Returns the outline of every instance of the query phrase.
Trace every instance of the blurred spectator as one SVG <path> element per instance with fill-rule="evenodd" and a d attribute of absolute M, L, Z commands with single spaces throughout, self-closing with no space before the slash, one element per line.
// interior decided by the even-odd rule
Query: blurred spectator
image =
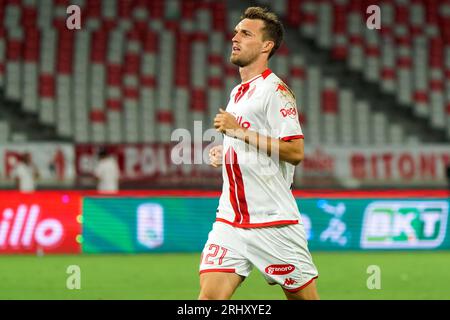
<path fill-rule="evenodd" d="M 31 157 L 29 153 L 24 153 L 18 158 L 18 162 L 15 167 L 12 176 L 15 179 L 17 187 L 21 192 L 34 192 L 36 188 L 36 180 L 40 177 L 37 169 L 31 161 Z"/>
<path fill-rule="evenodd" d="M 450 188 L 450 164 L 448 164 L 446 170 L 447 179 L 448 185 L 449 190 Z"/>
<path fill-rule="evenodd" d="M 118 192 L 119 188 L 119 184 L 120 172 L 116 159 L 111 155 L 110 155 L 106 149 L 101 149 L 98 155 L 99 160 L 95 169 L 94 173 L 97 180 L 97 191 L 102 192 L 113 193 Z"/>

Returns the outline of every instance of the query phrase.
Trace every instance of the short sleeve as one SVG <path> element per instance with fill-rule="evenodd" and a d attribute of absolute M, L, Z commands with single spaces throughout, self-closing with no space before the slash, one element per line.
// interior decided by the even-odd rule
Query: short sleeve
<path fill-rule="evenodd" d="M 268 135 L 287 141 L 302 138 L 303 140 L 303 133 L 300 125 L 298 112 L 295 99 L 290 90 L 283 84 L 278 84 L 277 88 L 272 92 L 268 92 L 268 96 L 266 102 L 266 112 L 270 131 Z"/>

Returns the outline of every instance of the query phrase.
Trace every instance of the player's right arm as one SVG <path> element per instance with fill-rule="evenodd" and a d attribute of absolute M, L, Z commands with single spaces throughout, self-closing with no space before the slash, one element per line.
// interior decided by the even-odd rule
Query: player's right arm
<path fill-rule="evenodd" d="M 221 145 L 217 145 L 219 146 L 215 146 L 210 149 L 209 154 L 210 163 L 213 167 L 217 168 L 221 166 L 222 164 L 222 154 L 223 146 Z"/>

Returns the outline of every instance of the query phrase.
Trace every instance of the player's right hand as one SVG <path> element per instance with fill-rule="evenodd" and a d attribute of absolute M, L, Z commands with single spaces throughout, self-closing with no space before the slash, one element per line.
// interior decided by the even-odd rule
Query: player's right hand
<path fill-rule="evenodd" d="M 217 145 L 219 146 L 215 146 L 210 149 L 209 154 L 210 163 L 213 167 L 217 168 L 221 166 L 222 164 L 222 154 L 223 146 L 221 145 Z"/>

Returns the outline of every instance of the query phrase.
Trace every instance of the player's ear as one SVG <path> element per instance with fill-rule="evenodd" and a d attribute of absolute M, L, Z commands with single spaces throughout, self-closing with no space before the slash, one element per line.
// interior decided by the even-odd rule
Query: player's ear
<path fill-rule="evenodd" d="M 270 53 L 273 48 L 275 44 L 274 41 L 268 40 L 263 42 L 262 53 Z"/>

